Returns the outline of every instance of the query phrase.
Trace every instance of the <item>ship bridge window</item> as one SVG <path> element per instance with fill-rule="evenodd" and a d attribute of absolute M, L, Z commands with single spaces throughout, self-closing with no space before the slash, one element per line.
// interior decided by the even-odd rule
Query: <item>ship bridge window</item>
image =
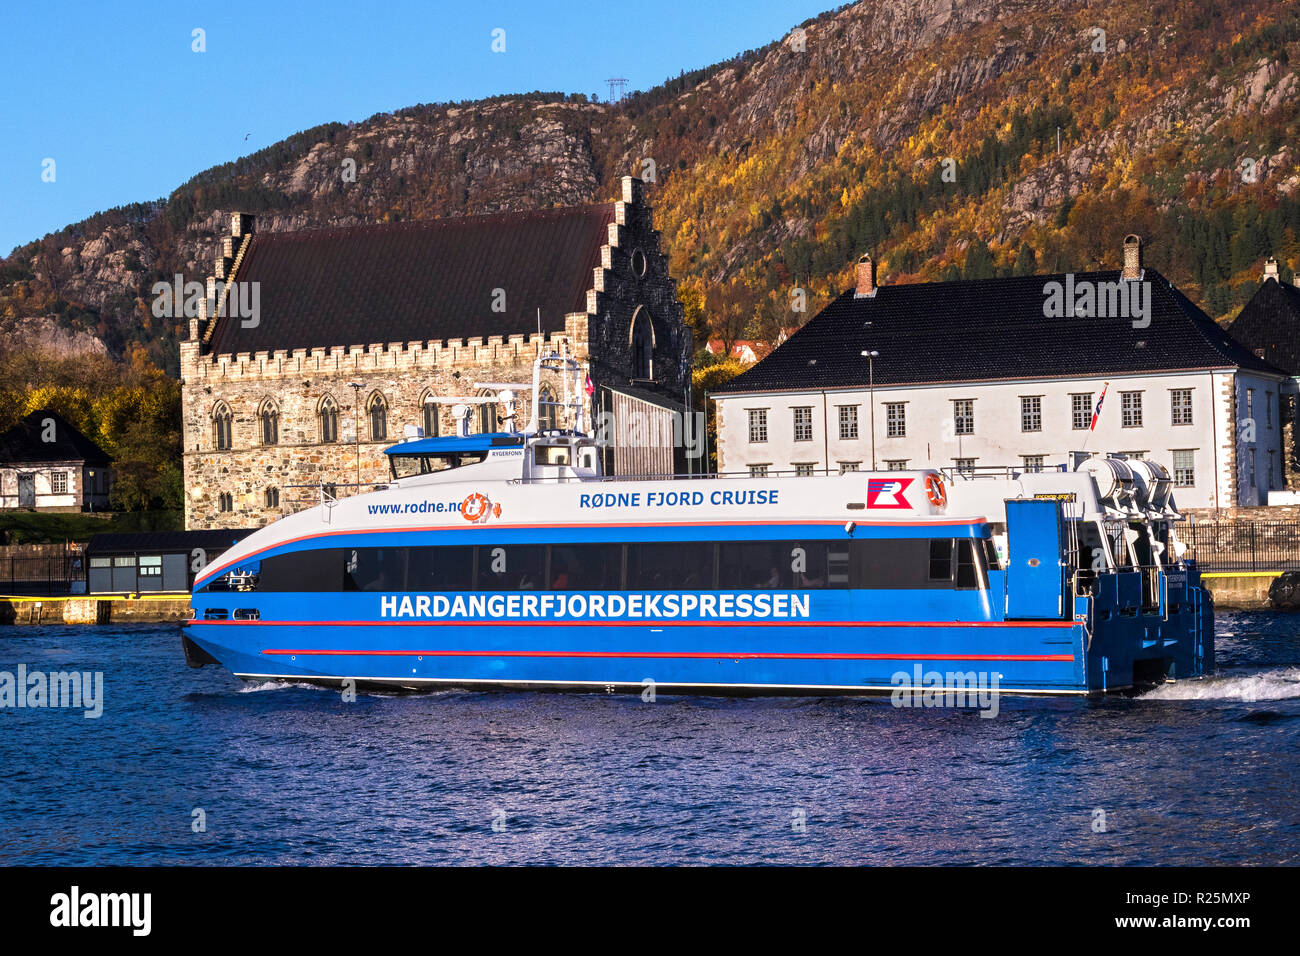
<path fill-rule="evenodd" d="M 559 466 L 569 466 L 572 461 L 572 450 L 567 446 L 545 445 L 534 445 L 534 463 L 538 465 Z"/>
<path fill-rule="evenodd" d="M 488 453 L 484 451 L 453 452 L 434 455 L 390 455 L 390 467 L 393 477 L 397 479 L 423 474 L 431 474 L 485 461 Z"/>
<path fill-rule="evenodd" d="M 490 591 L 531 590 L 544 588 L 546 551 L 546 545 L 497 545 L 476 548 L 478 590 Z"/>

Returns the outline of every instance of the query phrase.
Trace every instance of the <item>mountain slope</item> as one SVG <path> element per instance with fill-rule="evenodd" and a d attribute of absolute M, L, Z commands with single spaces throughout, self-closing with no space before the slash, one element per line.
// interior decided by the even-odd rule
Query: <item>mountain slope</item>
<path fill-rule="evenodd" d="M 1300 64 L 1300 12 L 1295 4 L 1248 0 L 1224 9 L 1211 2 L 1055 2 L 1048 0 L 865 0 L 810 20 L 781 40 L 609 105 L 541 92 L 463 104 L 422 105 L 354 124 L 321 126 L 196 177 L 163 201 L 111 210 L 16 250 L 0 269 L 0 317 L 51 313 L 66 327 L 92 330 L 118 353 L 139 342 L 170 369 L 182 328 L 149 315 L 149 289 L 156 280 L 206 275 L 230 210 L 258 212 L 260 229 L 286 229 L 541 207 L 610 198 L 617 175 L 653 170 L 652 202 L 691 321 L 724 337 L 767 338 L 807 317 L 851 281 L 852 261 L 870 248 L 889 282 L 1116 266 L 1121 236 L 1132 230 L 1147 238 L 1149 261 L 1217 316 L 1230 316 L 1254 289 L 1265 254 L 1293 261 L 1300 252 L 1300 172 L 1291 146 L 1300 132 L 1292 58 Z"/>

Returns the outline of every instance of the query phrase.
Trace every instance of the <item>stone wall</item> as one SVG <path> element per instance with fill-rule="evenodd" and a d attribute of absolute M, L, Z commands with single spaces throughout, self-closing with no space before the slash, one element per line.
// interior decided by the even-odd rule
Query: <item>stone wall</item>
<path fill-rule="evenodd" d="M 422 425 L 424 397 L 467 397 L 479 393 L 476 383 L 531 382 L 533 362 L 539 353 L 564 349 L 589 366 L 593 385 L 626 384 L 633 378 L 632 324 L 644 314 L 653 328 L 653 380 L 671 397 L 680 397 L 689 375 L 693 345 L 640 181 L 626 176 L 583 312 L 567 315 L 565 332 L 406 342 L 339 343 L 338 347 L 214 355 L 204 350 L 212 328 L 201 318 L 191 321 L 190 340 L 181 344 L 186 528 L 255 527 L 320 501 L 320 484 L 350 485 L 359 482 L 364 485 L 388 480 L 389 472 L 383 450 L 402 439 L 405 425 Z M 216 450 L 212 415 L 221 401 L 232 410 L 231 449 Z M 339 441 L 322 443 L 319 410 L 325 395 L 331 395 L 338 410 Z M 366 409 L 377 392 L 387 404 L 387 437 L 373 439 Z M 264 446 L 258 412 L 269 399 L 278 411 L 278 443 Z M 359 395 L 360 442 L 355 441 L 353 380 L 365 384 Z M 519 396 L 517 427 L 529 426 L 530 394 Z M 455 433 L 449 405 L 440 405 L 441 434 Z M 220 511 L 220 496 L 229 493 L 234 500 L 231 511 Z M 218 261 L 220 273 L 238 269 L 226 256 Z M 267 505 L 267 489 L 278 490 L 279 505 Z M 233 231 L 247 231 L 247 217 L 236 217 Z M 339 487 L 338 494 L 352 494 L 356 489 Z"/>

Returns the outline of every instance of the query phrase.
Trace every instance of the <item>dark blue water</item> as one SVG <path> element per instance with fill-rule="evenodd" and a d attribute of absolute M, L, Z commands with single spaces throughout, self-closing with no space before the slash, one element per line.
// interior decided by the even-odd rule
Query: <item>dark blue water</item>
<path fill-rule="evenodd" d="M 376 863 L 628 863 L 1223 864 L 1300 863 L 1300 617 L 1254 613 L 1219 615 L 1220 677 L 1207 683 L 1171 685 L 1143 698 L 1095 701 L 1003 699 L 995 720 L 953 709 L 895 710 L 886 699 L 692 699 L 451 692 L 405 697 L 364 696 L 345 704 L 338 693 L 302 687 L 246 686 L 218 668 L 187 669 L 175 626 L 0 628 L 0 671 L 82 669 L 105 673 L 104 714 L 94 721 L 70 710 L 0 710 L 0 864 Z M 205 811 L 206 831 L 193 832 L 194 808 Z M 1105 811 L 1105 832 L 1095 831 L 1096 810 Z"/>

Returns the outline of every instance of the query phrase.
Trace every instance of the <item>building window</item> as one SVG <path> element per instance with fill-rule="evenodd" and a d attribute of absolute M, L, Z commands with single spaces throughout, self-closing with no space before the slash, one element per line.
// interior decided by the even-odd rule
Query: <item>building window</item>
<path fill-rule="evenodd" d="M 839 436 L 840 440 L 857 440 L 859 436 L 858 415 L 860 406 L 852 405 L 850 406 L 837 406 L 838 416 Z"/>
<path fill-rule="evenodd" d="M 424 437 L 437 437 L 440 433 L 440 407 L 429 395 L 422 403 L 422 424 Z"/>
<path fill-rule="evenodd" d="M 218 503 L 219 511 L 225 513 L 233 511 L 233 495 L 229 492 L 224 492 L 219 494 Z"/>
<path fill-rule="evenodd" d="M 1273 393 L 1266 391 L 1266 401 L 1265 405 L 1266 417 L 1266 425 L 1268 428 L 1272 428 L 1272 411 Z"/>
<path fill-rule="evenodd" d="M 1122 427 L 1142 427 L 1142 391 L 1126 391 L 1121 393 Z"/>
<path fill-rule="evenodd" d="M 52 494 L 59 495 L 66 494 L 68 490 L 68 476 L 66 472 L 53 472 L 51 475 L 51 488 Z"/>
<path fill-rule="evenodd" d="M 337 499 L 337 485 L 334 483 L 324 483 L 322 486 L 322 496 L 327 500 L 333 500 Z"/>
<path fill-rule="evenodd" d="M 975 458 L 959 458 L 954 460 L 955 467 L 958 473 L 966 475 L 972 475 L 975 467 Z"/>
<path fill-rule="evenodd" d="M 1123 451 L 1118 454 L 1129 459 L 1145 459 L 1149 453 L 1144 450 L 1135 450 L 1133 451 Z"/>
<path fill-rule="evenodd" d="M 1033 473 L 1042 472 L 1044 465 L 1044 456 L 1039 455 L 1035 456 L 1022 456 L 1023 466 L 1023 471 Z"/>
<path fill-rule="evenodd" d="M 815 466 L 816 462 L 793 462 L 796 476 L 810 476 L 814 475 Z"/>
<path fill-rule="evenodd" d="M 1071 409 L 1072 429 L 1077 430 L 1086 430 L 1090 428 L 1093 408 L 1092 393 L 1071 393 Z"/>
<path fill-rule="evenodd" d="M 265 491 L 265 507 L 273 509 L 279 507 L 280 499 L 278 488 L 267 488 Z"/>
<path fill-rule="evenodd" d="M 767 477 L 768 475 L 769 464 L 763 463 L 765 464 L 749 464 L 749 473 L 751 477 Z"/>
<path fill-rule="evenodd" d="M 856 472 L 861 470 L 862 461 L 839 461 L 839 467 L 840 475 L 849 472 Z"/>
<path fill-rule="evenodd" d="M 902 471 L 907 470 L 908 464 L 908 460 L 885 460 L 886 471 Z"/>
<path fill-rule="evenodd" d="M 481 390 L 478 395 L 489 400 L 478 405 L 478 416 L 479 432 L 483 434 L 496 433 L 499 429 L 499 418 L 498 405 L 495 394 L 489 390 Z"/>
<path fill-rule="evenodd" d="M 1173 461 L 1174 483 L 1176 487 L 1194 487 L 1195 480 L 1194 450 L 1172 450 Z"/>
<path fill-rule="evenodd" d="M 215 408 L 213 414 L 213 443 L 216 450 L 230 450 L 232 446 L 231 436 L 232 432 L 232 416 L 230 408 L 222 401 Z"/>
<path fill-rule="evenodd" d="M 750 443 L 763 443 L 767 441 L 767 409 L 748 409 L 748 430 Z"/>
<path fill-rule="evenodd" d="M 651 379 L 653 370 L 653 355 L 654 347 L 653 328 L 647 310 L 642 306 L 638 306 L 633 317 L 632 332 L 633 378 L 644 379 Z"/>
<path fill-rule="evenodd" d="M 1192 408 L 1192 389 L 1174 389 L 1170 391 L 1171 399 L 1171 425 L 1193 425 Z"/>
<path fill-rule="evenodd" d="M 953 400 L 954 430 L 955 435 L 974 435 L 973 400 L 969 399 Z"/>
<path fill-rule="evenodd" d="M 267 399 L 262 404 L 259 410 L 259 420 L 262 445 L 278 445 L 278 410 L 271 400 Z"/>
<path fill-rule="evenodd" d="M 1245 418 L 1248 420 L 1253 420 L 1253 404 L 1254 388 L 1246 388 L 1246 413 Z"/>
<path fill-rule="evenodd" d="M 793 428 L 795 441 L 811 441 L 813 437 L 812 418 L 812 407 L 794 407 L 793 412 Z"/>
<path fill-rule="evenodd" d="M 1270 490 L 1273 488 L 1275 453 L 1273 450 L 1268 450 L 1268 472 L 1266 480 L 1266 490 Z"/>
<path fill-rule="evenodd" d="M 161 577 L 162 573 L 162 555 L 152 555 L 139 557 L 138 574 L 143 577 Z"/>
<path fill-rule="evenodd" d="M 1022 432 L 1038 432 L 1042 430 L 1042 396 L 1021 396 L 1021 418 Z"/>
<path fill-rule="evenodd" d="M 370 425 L 370 441 L 382 441 L 387 439 L 387 408 L 385 400 L 381 393 L 376 393 L 371 396 L 367 405 L 367 413 Z"/>
<path fill-rule="evenodd" d="M 320 402 L 318 413 L 320 441 L 324 443 L 331 443 L 338 442 L 339 438 L 338 407 L 332 396 L 326 395 Z"/>
<path fill-rule="evenodd" d="M 559 429 L 559 410 L 555 393 L 550 386 L 544 386 L 539 390 L 538 401 L 538 428 L 543 431 Z"/>
<path fill-rule="evenodd" d="M 886 403 L 885 407 L 886 411 L 887 437 L 906 437 L 906 424 L 905 403 Z"/>

